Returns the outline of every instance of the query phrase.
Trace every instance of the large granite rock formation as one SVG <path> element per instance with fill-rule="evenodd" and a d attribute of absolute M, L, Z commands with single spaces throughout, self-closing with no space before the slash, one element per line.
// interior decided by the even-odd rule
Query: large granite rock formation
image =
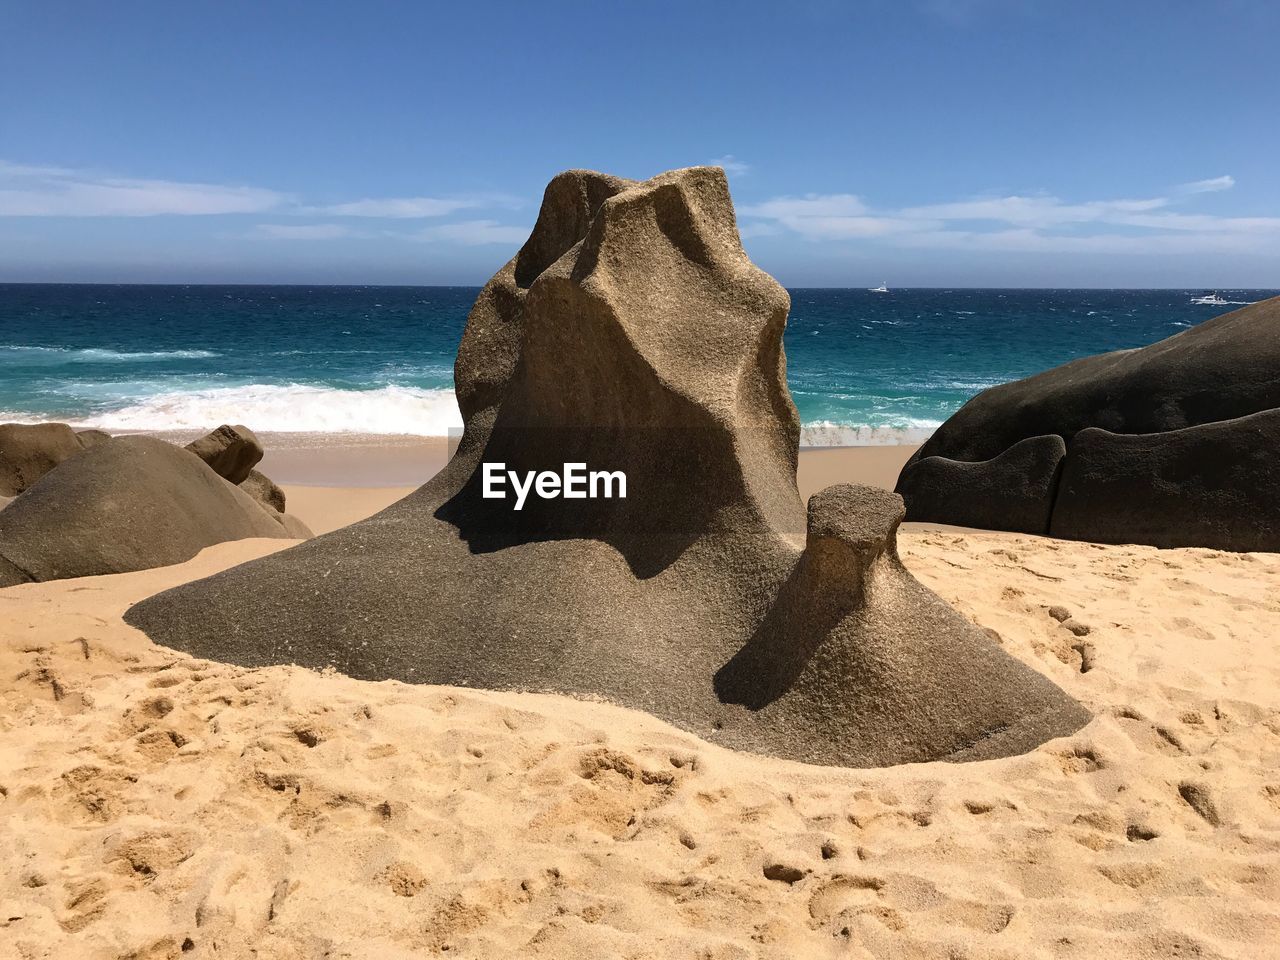
<path fill-rule="evenodd" d="M 62 462 L 0 511 L 0 587 L 18 583 L 133 571 L 185 561 L 207 546 L 224 541 L 252 537 L 287 538 L 308 535 L 284 521 L 184 449 L 151 437 L 123 437 L 99 442 Z"/>
<path fill-rule="evenodd" d="M 1280 468 L 1280 447 L 1268 440 L 1270 420 L 1250 416 L 1280 408 L 1280 297 L 1228 313 L 1149 346 L 1088 357 L 978 394 L 940 427 L 905 467 L 897 485 L 908 501 L 908 518 L 1023 530 L 1027 528 L 1004 509 L 1011 480 L 1006 474 L 986 471 L 988 482 L 975 482 L 984 472 L 975 461 L 997 462 L 1030 438 L 1061 437 L 1068 450 L 1060 481 L 1045 487 L 1029 474 L 1025 481 L 1046 490 L 1038 508 L 1052 519 L 1046 529 L 1059 536 L 1102 541 L 1280 551 L 1280 499 L 1272 495 Z M 963 491 L 923 481 L 939 458 L 959 462 L 950 472 L 965 471 L 969 481 Z"/>
<path fill-rule="evenodd" d="M 1088 714 L 1052 683 L 1009 655 L 912 578 L 897 558 L 895 532 L 903 511 L 899 497 L 865 488 L 832 487 L 803 505 L 795 487 L 799 422 L 786 387 L 782 335 L 789 303 L 786 293 L 742 252 L 723 171 L 698 167 L 635 182 L 578 170 L 552 180 L 530 241 L 480 292 L 459 349 L 454 378 L 466 428 L 455 457 L 420 490 L 371 518 L 288 550 L 152 597 L 130 609 L 126 618 L 157 641 L 202 656 L 251 665 L 293 662 L 359 677 L 591 695 L 650 712 L 724 745 L 814 762 L 849 765 L 986 758 L 1017 753 L 1082 726 Z M 512 500 L 483 497 L 483 464 L 499 462 L 520 473 L 576 463 L 626 474 L 626 499 L 538 499 L 515 511 Z"/>
<path fill-rule="evenodd" d="M 941 426 L 918 451 L 917 458 L 937 455 L 968 462 L 993 458 L 1027 437 L 1056 434 L 1068 441 L 1086 427 L 1099 427 L 1117 434 L 1155 433 L 1239 417 L 1280 406 L 1280 298 L 1274 298 L 1225 314 L 1146 347 L 1082 358 L 1024 379 L 990 388 L 975 396 Z"/>
<path fill-rule="evenodd" d="M 1020 441 L 998 456 L 986 461 L 968 462 L 933 456 L 918 460 L 902 471 L 897 488 L 913 521 L 929 521 L 1038 534 L 1048 534 L 1054 494 L 1066 448 L 1061 436 L 1049 435 Z"/>
<path fill-rule="evenodd" d="M 65 423 L 42 423 L 33 425 L 17 424 L 0 424 L 0 496 L 12 497 L 24 491 L 61 462 L 97 441 L 96 432 L 77 433 Z"/>
<path fill-rule="evenodd" d="M 1055 537 L 1107 543 L 1139 542 L 1168 548 L 1192 544 L 1239 551 L 1268 551 L 1280 549 L 1280 408 L 1241 417 L 1162 433 L 1127 435 L 1090 427 L 1074 436 L 1062 471 L 1050 532 Z"/>

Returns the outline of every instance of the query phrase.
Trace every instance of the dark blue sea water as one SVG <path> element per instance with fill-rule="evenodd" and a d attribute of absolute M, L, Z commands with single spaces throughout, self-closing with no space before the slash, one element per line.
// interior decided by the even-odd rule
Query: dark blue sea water
<path fill-rule="evenodd" d="M 55 419 L 112 430 L 202 429 L 232 420 L 266 431 L 442 434 L 459 422 L 451 390 L 453 358 L 476 288 L 234 286 L 0 285 L 0 421 Z M 794 289 L 786 342 L 789 382 L 811 444 L 918 440 L 980 389 L 1090 354 L 1152 343 L 1234 308 L 1190 304 L 1201 291 L 912 289 L 880 294 L 862 290 Z M 1280 291 L 1222 291 L 1234 303 L 1257 301 Z"/>

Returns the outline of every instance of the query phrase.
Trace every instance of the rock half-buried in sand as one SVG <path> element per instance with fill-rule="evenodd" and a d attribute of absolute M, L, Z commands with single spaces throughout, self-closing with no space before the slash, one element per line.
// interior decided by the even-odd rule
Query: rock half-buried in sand
<path fill-rule="evenodd" d="M 913 521 L 939 522 L 1044 535 L 1049 532 L 1054 499 L 1066 447 L 1060 436 L 1030 437 L 1014 445 L 997 457 L 982 462 L 964 462 L 936 456 L 915 460 L 902 471 L 897 488 Z"/>
<path fill-rule="evenodd" d="M 471 312 L 454 372 L 466 429 L 456 456 L 434 480 L 378 515 L 290 550 L 157 595 L 131 608 L 126 619 L 162 644 L 247 666 L 292 662 L 356 676 L 596 696 L 647 711 L 723 745 L 807 761 L 855 766 L 1007 756 L 1079 728 L 1088 714 L 1053 684 L 1010 656 L 911 577 L 897 559 L 895 536 L 902 500 L 868 488 L 834 487 L 812 499 L 807 514 L 795 487 L 799 423 L 786 386 L 782 335 L 789 303 L 785 290 L 748 260 L 741 247 L 722 170 L 696 167 L 638 183 L 576 170 L 553 179 L 529 243 L 485 287 Z M 528 499 L 523 510 L 480 494 L 485 461 L 522 472 L 576 462 L 627 475 L 626 499 Z"/>
<path fill-rule="evenodd" d="M 188 451 L 155 438 L 124 437 L 99 442 L 60 463 L 0 512 L 0 585 L 134 571 L 186 561 L 214 543 L 252 537 L 285 538 L 308 535 L 285 523 Z"/>
<path fill-rule="evenodd" d="M 903 468 L 897 488 L 907 500 L 908 518 L 1044 533 L 1059 537 L 1173 547 L 1199 546 L 1233 550 L 1280 550 L 1280 447 L 1276 441 L 1276 416 L 1280 410 L 1280 297 L 1248 305 L 1148 346 L 1088 357 L 979 393 L 946 421 Z M 1049 460 L 1031 455 L 1036 448 L 1050 454 L 1059 443 L 1066 450 L 1060 471 L 1051 470 Z M 1040 530 L 1027 523 L 1042 516 L 1052 517 Z"/>
<path fill-rule="evenodd" d="M 1174 548 L 1189 543 L 1236 551 L 1270 551 L 1280 548 L 1280 409 L 1271 409 L 1244 417 L 1154 434 L 1116 434 L 1093 427 L 1080 432 L 1073 439 L 1062 471 L 1050 534 L 1056 537 L 1107 543 L 1137 542 Z"/>

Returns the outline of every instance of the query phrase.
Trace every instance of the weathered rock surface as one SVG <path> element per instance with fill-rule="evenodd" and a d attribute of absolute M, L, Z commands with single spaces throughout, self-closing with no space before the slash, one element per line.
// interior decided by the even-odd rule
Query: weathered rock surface
<path fill-rule="evenodd" d="M 240 488 L 263 505 L 276 512 L 283 514 L 286 509 L 286 497 L 284 491 L 268 477 L 253 468 L 244 480 L 238 484 Z"/>
<path fill-rule="evenodd" d="M 34 425 L 16 424 L 0 424 L 0 496 L 11 497 L 23 492 L 59 463 L 84 449 L 86 443 L 71 427 L 62 423 L 43 423 Z"/>
<path fill-rule="evenodd" d="M 1106 543 L 1144 543 L 1163 547 L 1200 546 L 1239 551 L 1266 551 L 1280 549 L 1280 412 L 1279 408 L 1231 420 L 1154 434 L 1120 435 L 1096 428 L 1084 429 L 1073 439 L 1064 466 L 1051 530 L 1052 536 Z"/>
<path fill-rule="evenodd" d="M 95 429 L 85 429 L 76 431 L 76 435 L 83 447 L 87 447 L 112 439 L 111 435 L 103 431 Z"/>
<path fill-rule="evenodd" d="M 0 512 L 0 585 L 132 571 L 185 561 L 213 543 L 249 537 L 289 537 L 295 535 L 251 497 L 225 480 L 184 449 L 154 438 L 123 437 L 98 443 L 58 465 Z"/>
<path fill-rule="evenodd" d="M 1053 435 L 1026 439 L 1015 444 L 999 456 L 986 461 L 968 462 L 933 456 L 912 462 L 902 472 L 897 487 L 912 521 L 939 522 L 966 526 L 1044 535 L 1048 533 L 1060 468 L 1067 449 L 1061 437 Z"/>
<path fill-rule="evenodd" d="M 304 522 L 292 514 L 284 513 L 273 513 L 271 514 L 283 528 L 287 537 L 294 539 L 310 539 L 315 535 Z"/>
<path fill-rule="evenodd" d="M 224 425 L 187 445 L 186 449 L 195 454 L 206 463 L 218 474 L 234 485 L 242 483 L 264 455 L 264 449 L 256 436 L 249 428 L 242 425 Z"/>
<path fill-rule="evenodd" d="M 1041 466 L 1029 462 L 1021 479 L 1014 470 L 991 471 L 1036 435 L 1059 434 L 1066 442 L 1067 451 L 1048 530 L 1055 536 L 1104 542 L 1280 551 L 1273 501 L 1280 456 L 1266 412 L 1280 410 L 1280 297 L 1220 316 L 1148 347 L 1085 358 L 978 394 L 939 429 L 902 470 L 897 487 L 908 500 L 908 518 L 1032 532 L 1044 531 L 1001 523 L 998 505 L 1042 477 Z M 940 457 L 957 463 L 941 469 Z M 919 490 L 923 478 L 928 478 L 928 491 Z M 976 517 L 972 505 L 984 505 Z"/>
<path fill-rule="evenodd" d="M 974 626 L 910 575 L 897 556 L 896 531 L 905 513 L 901 497 L 875 488 L 839 484 L 814 495 L 809 501 L 807 545 L 764 620 L 715 677 L 715 689 L 723 703 L 741 704 L 751 710 L 746 732 L 753 749 L 787 756 L 795 752 L 794 731 L 802 730 L 826 743 L 858 745 L 858 761 L 866 766 L 932 759 L 966 760 L 1016 753 L 1082 723 L 1087 715 L 1048 680 L 1012 659 L 986 637 L 979 644 Z"/>
<path fill-rule="evenodd" d="M 254 468 L 237 487 L 253 498 L 275 521 L 281 524 L 290 538 L 309 539 L 314 535 L 307 525 L 295 516 L 286 513 L 286 496 L 283 490 L 268 477 Z"/>
<path fill-rule="evenodd" d="M 1017 753 L 1082 726 L 1088 713 L 1046 679 L 1014 659 L 912 578 L 897 560 L 895 530 L 903 509 L 897 496 L 855 487 L 830 488 L 804 507 L 794 485 L 800 424 L 786 387 L 782 338 L 789 298 L 742 251 L 722 170 L 695 167 L 636 182 L 575 170 L 553 179 L 529 243 L 483 289 L 471 313 L 455 366 L 456 389 L 466 426 L 457 454 L 431 482 L 376 516 L 281 553 L 157 595 L 131 608 L 126 618 L 161 644 L 246 665 L 294 662 L 360 677 L 597 696 L 647 711 L 728 746 L 815 762 L 861 766 L 936 759 L 975 759 Z M 530 499 L 523 510 L 481 495 L 482 463 L 499 461 L 520 473 L 574 462 L 627 475 L 626 499 Z"/>
<path fill-rule="evenodd" d="M 966 462 L 991 459 L 1027 437 L 1058 434 L 1069 444 L 1076 433 L 1091 426 L 1123 434 L 1156 433 L 1236 418 L 1280 406 L 1280 298 L 1273 298 L 1218 317 L 1144 348 L 1118 351 L 1080 359 L 1024 379 L 991 388 L 972 398 L 931 436 L 912 459 L 939 456 Z"/>

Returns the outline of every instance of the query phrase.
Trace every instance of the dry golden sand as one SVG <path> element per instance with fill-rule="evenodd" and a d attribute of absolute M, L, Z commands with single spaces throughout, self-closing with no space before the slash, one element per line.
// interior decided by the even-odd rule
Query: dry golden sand
<path fill-rule="evenodd" d="M 640 713 L 558 697 L 365 682 L 288 667 L 248 670 L 200 661 L 154 646 L 119 619 L 128 604 L 155 591 L 280 548 L 279 540 L 224 544 L 177 568 L 0 590 L 0 956 L 9 957 L 772 957 L 1265 957 L 1280 939 L 1280 556 L 1091 545 L 1012 536 L 908 530 L 901 537 L 906 563 L 924 580 L 1098 713 L 1081 733 L 1018 758 L 968 765 L 934 764 L 865 771 L 818 768 L 727 752 Z"/>

